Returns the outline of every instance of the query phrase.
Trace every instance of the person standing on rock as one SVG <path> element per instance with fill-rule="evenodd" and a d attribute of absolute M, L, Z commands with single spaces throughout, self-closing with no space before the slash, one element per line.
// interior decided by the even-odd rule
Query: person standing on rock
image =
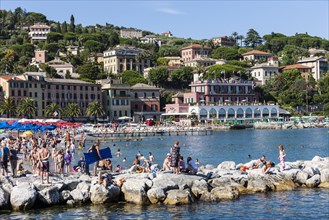
<path fill-rule="evenodd" d="M 285 162 L 286 154 L 284 150 L 283 145 L 279 145 L 279 158 L 278 158 L 280 162 L 280 171 L 286 170 L 285 169 Z"/>
<path fill-rule="evenodd" d="M 102 160 L 103 160 L 100 154 L 100 150 L 99 152 L 100 149 L 98 141 L 96 141 L 96 142 L 93 146 L 88 149 L 88 152 L 93 152 L 97 154 L 99 158 L 100 159 L 95 163 L 94 168 L 94 176 L 97 176 L 97 168 L 99 164 L 99 160 Z"/>
<path fill-rule="evenodd" d="M 12 175 L 12 176 L 16 177 L 14 176 L 17 176 L 17 163 L 18 159 L 17 154 L 17 150 L 12 146 L 10 146 L 10 155 L 9 159 L 11 167 Z"/>
<path fill-rule="evenodd" d="M 42 185 L 44 180 L 44 175 L 46 175 L 47 184 L 49 184 L 49 162 L 50 152 L 47 148 L 46 143 L 44 143 L 43 142 L 42 147 L 39 152 L 39 160 L 40 160 L 42 164 L 41 171 Z"/>
<path fill-rule="evenodd" d="M 179 141 L 177 141 L 173 144 L 175 145 L 171 148 L 171 155 L 170 162 L 170 166 L 173 172 L 173 173 L 178 174 L 179 172 L 179 168 L 178 163 L 179 165 L 180 152 Z"/>

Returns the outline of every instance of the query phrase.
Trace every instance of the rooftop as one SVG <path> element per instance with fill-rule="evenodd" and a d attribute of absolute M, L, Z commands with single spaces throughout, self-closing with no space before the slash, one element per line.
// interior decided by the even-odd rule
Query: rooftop
<path fill-rule="evenodd" d="M 21 80 L 19 81 L 23 80 L 17 77 L 18 76 L 7 75 L 4 75 L 0 76 L 0 78 L 1 78 L 5 80 L 5 81 L 9 81 L 13 79 L 17 80 Z"/>
<path fill-rule="evenodd" d="M 242 56 L 253 55 L 270 55 L 272 54 L 262 51 L 257 50 L 254 50 L 247 52 L 243 54 L 242 55 Z"/>
<path fill-rule="evenodd" d="M 308 62 L 317 61 L 321 59 L 326 59 L 326 58 L 322 56 L 318 57 L 320 56 L 315 56 L 313 57 L 302 58 L 304 59 L 297 61 L 299 63 Z"/>
<path fill-rule="evenodd" d="M 135 89 L 150 90 L 159 90 L 161 89 L 154 86 L 149 85 L 142 83 L 138 83 L 136 84 L 132 86 L 131 85 L 131 89 Z"/>
<path fill-rule="evenodd" d="M 46 78 L 45 80 L 46 82 L 59 83 L 74 84 L 87 84 L 94 85 L 98 85 L 100 84 L 96 84 L 80 80 L 72 79 L 60 79 L 50 78 Z"/>
<path fill-rule="evenodd" d="M 199 44 L 192 44 L 188 46 L 181 49 L 182 50 L 194 48 L 192 49 L 201 49 L 202 48 L 207 50 L 211 50 L 211 48 L 207 46 L 203 46 Z"/>
<path fill-rule="evenodd" d="M 51 27 L 45 24 L 39 23 L 37 23 L 29 27 L 32 28 L 49 28 Z"/>
<path fill-rule="evenodd" d="M 313 69 L 311 67 L 304 65 L 299 64 L 295 64 L 293 65 L 288 65 L 283 68 L 283 70 L 298 69 Z"/>

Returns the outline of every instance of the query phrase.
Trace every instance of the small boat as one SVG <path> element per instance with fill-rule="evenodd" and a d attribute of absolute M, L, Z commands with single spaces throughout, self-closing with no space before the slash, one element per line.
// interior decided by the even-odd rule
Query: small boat
<path fill-rule="evenodd" d="M 230 125 L 230 129 L 237 130 L 251 128 L 253 128 L 253 125 L 251 124 L 233 124 L 235 125 Z"/>

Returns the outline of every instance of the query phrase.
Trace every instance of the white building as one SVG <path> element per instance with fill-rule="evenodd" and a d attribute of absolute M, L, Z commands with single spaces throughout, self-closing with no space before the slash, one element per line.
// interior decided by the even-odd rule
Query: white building
<path fill-rule="evenodd" d="M 160 48 L 161 44 L 161 39 L 160 39 L 153 35 L 147 35 L 141 38 L 140 39 L 141 43 L 157 44 L 155 43 L 157 43 Z"/>
<path fill-rule="evenodd" d="M 50 28 L 51 27 L 45 24 L 38 23 L 29 27 L 30 30 L 29 35 L 30 39 L 31 37 L 31 42 L 33 42 L 35 40 L 47 40 L 47 34 L 51 32 Z"/>
<path fill-rule="evenodd" d="M 211 58 L 199 56 L 200 57 L 197 57 L 191 60 L 183 62 L 185 66 L 196 67 L 198 64 L 205 67 L 208 67 L 216 64 L 216 60 Z"/>
<path fill-rule="evenodd" d="M 68 63 L 65 62 L 61 60 L 57 57 L 55 57 L 55 58 L 47 63 L 50 67 L 52 67 L 56 70 L 58 74 L 66 74 L 67 70 L 71 75 L 74 71 L 74 68 L 72 64 Z"/>
<path fill-rule="evenodd" d="M 279 71 L 278 63 L 278 59 L 273 57 L 269 59 L 269 62 L 265 63 L 257 64 L 254 66 L 250 68 L 252 69 L 251 73 L 254 78 L 257 79 L 257 83 L 262 84 L 260 85 L 265 85 L 268 80 L 274 77 L 275 77 L 276 73 L 277 75 Z"/>
<path fill-rule="evenodd" d="M 326 73 L 328 70 L 329 69 L 328 64 L 328 60 L 324 57 L 319 57 L 315 56 L 315 57 L 304 58 L 304 59 L 298 61 L 297 63 L 300 64 L 313 68 L 311 70 L 313 78 L 317 81 L 323 77 L 323 73 Z"/>

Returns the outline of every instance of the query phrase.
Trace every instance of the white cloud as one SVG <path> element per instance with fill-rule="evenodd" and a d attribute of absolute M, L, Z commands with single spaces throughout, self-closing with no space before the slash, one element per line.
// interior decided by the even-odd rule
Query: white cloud
<path fill-rule="evenodd" d="M 174 15 L 178 15 L 185 14 L 184 12 L 177 10 L 173 8 L 166 7 L 162 7 L 155 10 L 166 14 Z"/>

